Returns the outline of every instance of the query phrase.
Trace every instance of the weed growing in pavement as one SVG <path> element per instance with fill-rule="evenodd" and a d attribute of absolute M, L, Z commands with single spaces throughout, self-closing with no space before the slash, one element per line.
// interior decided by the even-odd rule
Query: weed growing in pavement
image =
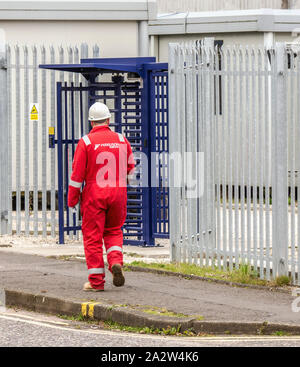
<path fill-rule="evenodd" d="M 277 331 L 272 334 L 274 336 L 281 337 L 290 336 L 293 334 L 283 331 Z"/>
<path fill-rule="evenodd" d="M 191 317 L 188 315 L 186 315 L 182 313 L 176 313 L 172 311 L 170 311 L 164 308 L 154 307 L 148 307 L 144 308 L 141 308 L 141 311 L 146 313 L 154 315 L 171 317 L 184 318 Z"/>
<path fill-rule="evenodd" d="M 140 310 L 145 313 L 154 315 L 170 317 L 181 318 L 193 318 L 199 321 L 203 320 L 204 318 L 203 316 L 199 315 L 187 315 L 182 313 L 178 313 L 171 311 L 168 310 L 164 308 L 154 307 L 148 307 L 144 308 L 141 308 Z"/>
<path fill-rule="evenodd" d="M 264 335 L 266 334 L 266 330 L 268 325 L 268 322 L 264 322 L 261 327 L 257 330 L 257 334 L 260 335 Z"/>
<path fill-rule="evenodd" d="M 92 321 L 88 319 L 88 317 L 81 315 L 83 314 L 79 314 L 77 315 L 71 315 L 73 316 L 67 315 L 58 315 L 58 317 L 65 320 L 74 321 L 86 322 L 90 322 Z"/>
<path fill-rule="evenodd" d="M 66 320 L 73 321 L 82 322 L 95 325 L 100 326 L 106 329 L 127 332 L 132 333 L 143 334 L 147 334 L 167 336 L 195 337 L 197 336 L 201 337 L 210 336 L 215 336 L 212 334 L 207 334 L 201 333 L 197 334 L 192 328 L 181 332 L 181 325 L 174 327 L 169 326 L 161 329 L 153 327 L 139 327 L 129 326 L 118 323 L 111 320 L 106 321 L 102 321 L 92 320 L 87 318 L 80 314 L 71 316 L 67 315 L 58 315 L 59 318 Z M 80 328 L 81 326 L 75 325 L 76 328 Z"/>
<path fill-rule="evenodd" d="M 287 286 L 291 284 L 291 278 L 287 276 L 280 276 L 276 278 L 275 282 L 277 286 Z"/>
<path fill-rule="evenodd" d="M 158 329 L 160 328 L 150 327 L 135 327 L 127 326 L 111 321 L 105 321 L 104 323 L 105 327 L 111 330 L 117 330 L 127 332 L 132 332 L 142 334 L 164 335 L 165 336 L 196 336 L 196 333 L 191 331 L 188 333 L 182 332 L 184 333 L 180 333 L 181 325 L 176 326 L 178 327 L 173 327 L 169 326 L 166 328 Z"/>

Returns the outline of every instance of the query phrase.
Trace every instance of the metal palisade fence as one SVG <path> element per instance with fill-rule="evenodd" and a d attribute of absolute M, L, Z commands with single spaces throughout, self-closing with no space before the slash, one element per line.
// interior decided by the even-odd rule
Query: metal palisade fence
<path fill-rule="evenodd" d="M 56 237 L 58 224 L 56 145 L 52 143 L 52 149 L 49 148 L 48 136 L 53 134 L 57 125 L 56 106 L 56 81 L 67 81 L 76 85 L 87 83 L 79 74 L 59 72 L 49 72 L 39 68 L 39 64 L 52 63 L 79 63 L 81 58 L 94 57 L 99 57 L 99 47 L 95 45 L 82 44 L 78 46 L 57 47 L 51 45 L 33 46 L 9 45 L 4 47 L 1 54 L 1 69 L 0 73 L 1 83 L 1 132 L 2 130 L 0 151 L 1 167 L 1 193 L 0 197 L 1 225 L 1 234 L 15 234 L 51 236 Z"/>
<path fill-rule="evenodd" d="M 300 123 L 300 50 L 287 48 L 285 44 L 279 43 L 272 49 L 244 47 L 245 46 L 215 48 L 213 39 L 206 39 L 201 43 L 169 44 L 169 103 L 170 191 L 170 237 L 172 249 L 172 260 L 220 268 L 238 268 L 243 264 L 248 264 L 265 279 L 290 274 L 294 283 L 300 284 L 299 240 L 300 220 L 298 215 Z"/>

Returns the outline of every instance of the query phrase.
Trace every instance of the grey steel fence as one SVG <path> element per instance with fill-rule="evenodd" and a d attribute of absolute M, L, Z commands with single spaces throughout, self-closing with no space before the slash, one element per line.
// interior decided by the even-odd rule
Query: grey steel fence
<path fill-rule="evenodd" d="M 207 39 L 201 44 L 169 44 L 169 85 L 170 94 L 169 98 L 170 180 L 170 238 L 172 249 L 172 260 L 220 268 L 238 268 L 243 264 L 249 264 L 264 278 L 268 279 L 289 273 L 295 283 L 300 283 L 299 239 L 300 223 L 298 213 L 300 125 L 300 56 L 299 50 L 289 50 L 284 43 L 278 43 L 274 49 L 244 47 L 214 48 L 213 39 Z M 174 163 L 175 155 L 179 159 Z M 191 182 L 198 187 L 191 187 Z"/>
<path fill-rule="evenodd" d="M 59 72 L 48 72 L 39 68 L 39 64 L 50 63 L 79 63 L 80 58 L 93 57 L 99 57 L 99 47 L 95 45 L 82 44 L 78 46 L 56 47 L 51 45 L 33 46 L 7 44 L 1 54 L 1 69 L 0 73 L 1 83 L 1 111 L 0 126 L 2 131 L 0 152 L 1 166 L 1 198 L 0 202 L 1 222 L 1 234 L 21 234 L 28 235 L 56 236 L 58 218 L 56 166 L 56 148 L 49 150 L 48 135 L 49 127 L 56 127 L 56 81 L 63 81 L 73 82 L 75 86 L 87 82 L 78 74 Z M 39 114 L 34 115 L 33 105 Z"/>

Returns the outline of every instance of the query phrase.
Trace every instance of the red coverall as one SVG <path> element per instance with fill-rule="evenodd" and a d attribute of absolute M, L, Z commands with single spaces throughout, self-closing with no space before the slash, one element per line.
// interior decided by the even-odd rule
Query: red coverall
<path fill-rule="evenodd" d="M 109 270 L 116 263 L 123 265 L 123 256 L 122 252 L 123 236 L 121 228 L 125 222 L 127 211 L 127 176 L 134 168 L 134 161 L 130 144 L 124 136 L 114 132 L 107 126 L 95 126 L 91 132 L 79 141 L 74 157 L 68 195 L 68 207 L 76 206 L 81 195 L 82 229 L 87 266 L 89 275 L 88 279 L 92 287 L 96 289 L 103 289 L 105 281 L 103 254 L 103 239 L 105 245 Z M 80 196 L 80 188 L 85 181 L 85 186 Z"/>

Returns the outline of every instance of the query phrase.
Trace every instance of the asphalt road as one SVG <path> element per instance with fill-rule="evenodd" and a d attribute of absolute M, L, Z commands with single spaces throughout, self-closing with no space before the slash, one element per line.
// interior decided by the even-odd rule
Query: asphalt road
<path fill-rule="evenodd" d="M 8 310 L 5 312 L 0 313 L 0 347 L 99 347 L 203 347 L 300 347 L 300 337 L 230 337 L 226 336 L 222 337 L 200 337 L 196 338 L 178 337 L 167 337 L 148 335 L 144 335 L 105 330 L 99 326 L 81 322 L 65 320 L 52 316 L 45 315 L 24 311 Z"/>

